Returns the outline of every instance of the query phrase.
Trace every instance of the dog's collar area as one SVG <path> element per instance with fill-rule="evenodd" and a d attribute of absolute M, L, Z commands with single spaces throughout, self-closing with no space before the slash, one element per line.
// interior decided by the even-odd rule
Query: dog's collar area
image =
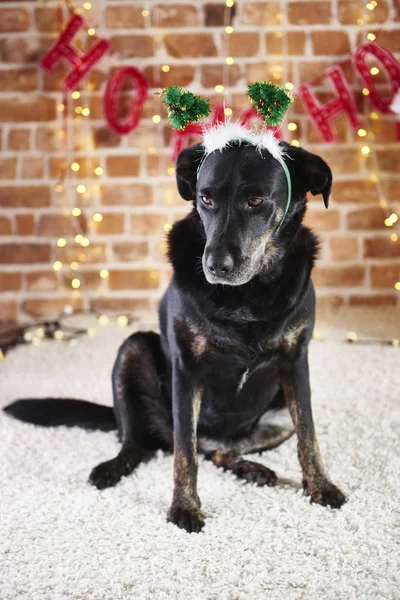
<path fill-rule="evenodd" d="M 266 130 L 260 131 L 251 130 L 239 124 L 231 123 L 214 126 L 205 130 L 203 143 L 204 153 L 197 169 L 197 181 L 199 178 L 200 172 L 207 157 L 217 150 L 221 151 L 226 148 L 238 145 L 254 146 L 258 151 L 267 150 L 281 165 L 285 175 L 287 186 L 287 200 L 283 216 L 280 222 L 275 229 L 276 234 L 280 231 L 288 213 L 291 202 L 292 189 L 290 172 L 284 160 L 284 152 L 278 141 L 271 131 Z"/>

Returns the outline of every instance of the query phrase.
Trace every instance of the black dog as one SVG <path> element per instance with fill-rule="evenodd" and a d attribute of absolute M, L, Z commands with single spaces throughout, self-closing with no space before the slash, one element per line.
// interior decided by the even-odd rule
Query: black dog
<path fill-rule="evenodd" d="M 117 457 L 94 468 L 89 481 L 100 489 L 115 485 L 122 476 L 130 474 L 149 451 L 160 448 L 174 451 L 174 495 L 167 519 L 190 532 L 198 532 L 205 525 L 197 490 L 197 451 L 201 452 L 216 465 L 232 471 L 239 477 L 263 485 L 274 485 L 277 479 L 274 472 L 262 465 L 242 459 L 240 455 L 276 447 L 294 432 L 268 423 L 268 415 L 274 409 L 288 406 L 298 437 L 298 454 L 303 474 L 303 487 L 313 502 L 339 509 L 346 497 L 329 479 L 322 465 L 312 418 L 308 362 L 308 346 L 314 326 L 315 300 L 311 274 L 317 249 L 316 237 L 302 223 L 306 207 L 306 192 L 322 194 L 327 208 L 332 181 L 331 171 L 322 159 L 302 149 L 283 144 L 292 182 L 292 199 L 290 208 L 279 230 L 287 198 L 286 182 L 281 165 L 266 151 L 260 151 L 250 145 L 235 145 L 207 156 L 197 180 L 197 170 L 204 148 L 200 145 L 182 151 L 177 162 L 177 183 L 181 197 L 193 201 L 193 209 L 187 217 L 175 223 L 169 235 L 169 257 L 174 269 L 174 275 L 160 305 L 160 335 L 152 332 L 132 334 L 120 348 L 113 372 L 114 418 L 111 409 L 80 401 L 62 400 L 17 401 L 5 409 L 8 413 L 23 420 L 45 425 L 76 425 L 107 430 L 117 427 L 123 447 Z"/>

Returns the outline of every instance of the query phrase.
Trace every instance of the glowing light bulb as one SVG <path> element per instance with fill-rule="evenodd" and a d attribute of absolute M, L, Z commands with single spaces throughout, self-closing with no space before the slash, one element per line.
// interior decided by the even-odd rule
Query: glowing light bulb
<path fill-rule="evenodd" d="M 229 66 L 230 65 L 234 64 L 235 60 L 234 62 L 234 58 L 229 56 L 229 57 L 226 58 L 226 62 Z"/>
<path fill-rule="evenodd" d="M 93 216 L 93 220 L 98 223 L 100 223 L 103 219 L 103 215 L 99 213 L 95 213 Z"/>
<path fill-rule="evenodd" d="M 101 176 L 103 174 L 103 170 L 102 167 L 96 167 L 94 171 L 94 172 L 97 176 Z"/>
<path fill-rule="evenodd" d="M 362 93 L 362 94 L 366 96 L 370 94 L 370 92 L 367 88 L 363 88 Z"/>
<path fill-rule="evenodd" d="M 53 334 L 53 339 L 58 340 L 62 340 L 64 338 L 64 334 L 63 331 L 59 330 L 55 330 Z"/>
<path fill-rule="evenodd" d="M 376 8 L 375 7 L 374 3 L 370 2 L 365 5 L 367 9 L 368 10 L 372 11 Z"/>
<path fill-rule="evenodd" d="M 224 114 L 227 116 L 231 116 L 233 112 L 231 108 L 230 109 L 229 107 L 224 109 Z"/>
<path fill-rule="evenodd" d="M 292 140 L 290 144 L 295 147 L 299 147 L 300 146 L 300 142 L 298 140 L 294 139 L 295 140 Z"/>
<path fill-rule="evenodd" d="M 100 276 L 103 280 L 104 279 L 108 278 L 109 274 L 109 271 L 105 269 L 102 269 L 100 272 Z"/>
<path fill-rule="evenodd" d="M 71 169 L 76 172 L 78 172 L 80 170 L 80 166 L 79 163 L 75 162 L 74 161 L 71 165 Z"/>
<path fill-rule="evenodd" d="M 81 283 L 79 279 L 77 278 L 73 278 L 71 282 L 71 286 L 75 289 L 79 289 L 81 285 Z"/>
<path fill-rule="evenodd" d="M 73 91 L 71 95 L 73 99 L 79 99 L 80 97 L 80 92 L 78 91 Z"/>
<path fill-rule="evenodd" d="M 215 91 L 218 93 L 220 93 L 224 91 L 224 86 L 221 84 L 215 86 Z"/>
<path fill-rule="evenodd" d="M 395 242 L 398 241 L 398 235 L 394 233 L 390 236 L 391 241 Z"/>
<path fill-rule="evenodd" d="M 94 36 L 96 32 L 94 28 L 89 28 L 88 31 L 88 35 L 93 36 Z"/>
<path fill-rule="evenodd" d="M 76 189 L 78 193 L 83 194 L 85 193 L 87 188 L 86 187 L 84 184 L 79 184 Z"/>
<path fill-rule="evenodd" d="M 361 153 L 365 156 L 369 155 L 370 153 L 370 147 L 368 146 L 363 146 L 361 149 Z"/>
<path fill-rule="evenodd" d="M 357 133 L 359 137 L 365 137 L 367 135 L 367 131 L 365 129 L 361 128 L 359 129 L 358 129 Z"/>
<path fill-rule="evenodd" d="M 367 35 L 367 39 L 371 41 L 374 41 L 376 39 L 376 35 L 374 33 L 370 32 Z"/>
<path fill-rule="evenodd" d="M 142 14 L 143 17 L 147 17 L 149 15 L 149 11 L 147 10 L 142 10 L 141 14 Z"/>
<path fill-rule="evenodd" d="M 74 270 L 78 269 L 78 265 L 79 266 L 77 262 L 76 261 L 72 261 L 70 264 L 70 268 L 73 270 Z"/>
<path fill-rule="evenodd" d="M 226 33 L 228 34 L 232 34 L 233 32 L 233 27 L 231 26 L 227 26 L 225 29 Z"/>
<path fill-rule="evenodd" d="M 373 111 L 372 113 L 371 111 L 369 115 L 372 120 L 378 120 L 379 116 L 378 113 L 377 113 Z"/>
<path fill-rule="evenodd" d="M 166 64 L 161 67 L 161 68 L 163 72 L 168 73 L 170 70 L 170 66 Z"/>
<path fill-rule="evenodd" d="M 82 247 L 86 247 L 89 246 L 90 242 L 88 238 L 83 237 L 83 238 L 80 243 Z"/>
<path fill-rule="evenodd" d="M 61 248 L 61 247 L 65 247 L 67 243 L 66 239 L 64 238 L 59 238 L 57 241 L 57 246 Z"/>
<path fill-rule="evenodd" d="M 124 327 L 128 325 L 129 321 L 128 317 L 125 315 L 118 315 L 116 319 L 116 324 L 120 327 Z"/>
<path fill-rule="evenodd" d="M 290 91 L 291 90 L 294 88 L 294 84 L 291 82 L 286 82 L 285 84 L 285 88 Z"/>
<path fill-rule="evenodd" d="M 293 122 L 289 122 L 287 126 L 289 131 L 295 131 L 297 128 L 297 124 Z"/>
<path fill-rule="evenodd" d="M 233 7 L 234 3 L 234 0 L 226 0 L 226 6 L 229 8 Z"/>
<path fill-rule="evenodd" d="M 62 265 L 61 261 L 55 261 L 53 265 L 53 270 L 58 271 L 62 269 Z"/>
<path fill-rule="evenodd" d="M 75 113 L 77 114 L 81 114 L 83 110 L 84 109 L 80 106 L 77 106 L 75 109 Z"/>
<path fill-rule="evenodd" d="M 379 68 L 376 67 L 372 67 L 370 70 L 371 75 L 376 75 L 380 73 Z"/>
<path fill-rule="evenodd" d="M 85 116 L 89 116 L 90 114 L 90 109 L 86 107 L 82 109 L 82 115 Z"/>
<path fill-rule="evenodd" d="M 84 237 L 80 234 L 77 234 L 74 239 L 75 239 L 76 244 L 77 243 L 81 243 L 81 242 L 83 238 Z"/>
<path fill-rule="evenodd" d="M 400 291 L 400 281 L 396 282 L 394 286 L 397 291 Z"/>
<path fill-rule="evenodd" d="M 63 185 L 61 184 L 56 184 L 54 187 L 55 192 L 59 193 L 63 191 Z"/>
<path fill-rule="evenodd" d="M 92 6 L 90 2 L 86 2 L 83 4 L 83 8 L 86 10 L 90 10 Z"/>
<path fill-rule="evenodd" d="M 160 115 L 157 114 L 152 116 L 152 121 L 155 123 L 160 123 L 161 119 Z"/>
<path fill-rule="evenodd" d="M 61 103 L 57 105 L 57 109 L 59 112 L 63 112 L 65 108 L 65 105 Z"/>
<path fill-rule="evenodd" d="M 397 214 L 396 213 L 392 213 L 389 218 L 393 222 L 391 223 L 395 223 L 398 222 L 399 218 Z"/>
<path fill-rule="evenodd" d="M 385 226 L 390 227 L 391 227 L 393 223 L 392 222 L 390 218 L 386 218 L 384 221 Z"/>
<path fill-rule="evenodd" d="M 168 223 L 167 223 L 163 225 L 164 232 L 169 233 L 172 229 L 172 225 Z"/>
<path fill-rule="evenodd" d="M 167 170 L 168 175 L 173 176 L 175 175 L 175 171 L 176 172 L 174 167 L 169 167 Z"/>

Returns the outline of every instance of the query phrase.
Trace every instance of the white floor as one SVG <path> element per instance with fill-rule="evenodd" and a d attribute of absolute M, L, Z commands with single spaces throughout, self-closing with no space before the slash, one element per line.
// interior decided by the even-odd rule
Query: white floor
<path fill-rule="evenodd" d="M 115 488 L 99 492 L 86 482 L 91 467 L 116 454 L 118 447 L 115 435 L 74 429 L 41 429 L 0 416 L 0 471 L 2 487 L 0 511 L 0 599 L 5 600 L 90 600 L 300 600 L 399 600 L 399 436 L 400 348 L 348 345 L 330 336 L 325 341 L 312 343 L 310 356 L 314 412 L 321 452 L 333 480 L 349 495 L 349 502 L 338 512 L 310 504 L 300 489 L 301 475 L 297 459 L 295 437 L 277 449 L 263 454 L 259 460 L 275 470 L 284 481 L 275 488 L 259 488 L 241 482 L 204 461 L 199 463 L 199 490 L 207 520 L 204 533 L 190 535 L 166 522 L 166 512 L 172 496 L 172 457 L 161 453 Z M 103 328 L 100 338 L 85 337 L 73 345 L 58 342 L 12 351 L 0 365 L 0 405 L 5 405 L 17 397 L 63 395 L 111 403 L 110 371 L 118 345 L 129 329 Z"/>

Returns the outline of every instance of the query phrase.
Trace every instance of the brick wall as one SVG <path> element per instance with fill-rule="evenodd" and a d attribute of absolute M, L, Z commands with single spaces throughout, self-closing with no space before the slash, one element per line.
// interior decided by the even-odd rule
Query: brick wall
<path fill-rule="evenodd" d="M 64 67 L 48 75 L 38 69 L 38 60 L 53 41 L 57 30 L 57 2 L 13 1 L 0 3 L 0 320 L 55 314 L 67 304 L 86 307 L 143 310 L 154 309 L 170 275 L 163 254 L 164 227 L 187 212 L 188 205 L 177 196 L 168 144 L 171 135 L 158 97 L 150 93 L 139 128 L 123 138 L 108 130 L 103 117 L 102 97 L 109 75 L 122 64 L 137 66 L 158 85 L 176 83 L 220 101 L 224 94 L 215 93 L 215 85 L 226 85 L 226 105 L 235 111 L 249 105 L 244 90 L 247 82 L 267 78 L 299 84 L 315 77 L 356 47 L 367 31 L 380 32 L 378 40 L 400 58 L 400 2 L 379 0 L 365 31 L 356 23 L 362 16 L 362 0 L 268 2 L 240 0 L 230 9 L 220 2 L 92 0 L 92 8 L 84 13 L 100 37 L 111 37 L 115 53 L 106 57 L 91 75 L 80 99 L 68 101 L 71 114 L 78 105 L 90 108 L 90 117 L 79 116 L 68 126 L 70 135 L 62 137 L 63 113 L 56 110 L 63 98 L 60 88 Z M 368 140 L 376 156 L 362 157 L 360 148 L 365 142 L 349 129 L 345 118 L 336 120 L 338 143 L 330 146 L 322 143 L 300 102 L 296 100 L 288 118 L 299 126 L 285 135 L 324 157 L 333 169 L 335 180 L 331 208 L 326 212 L 320 198 L 310 200 L 307 221 L 322 239 L 321 258 L 314 275 L 319 297 L 328 302 L 358 304 L 395 304 L 400 296 L 393 283 L 400 280 L 400 241 L 392 241 L 384 220 L 389 210 L 381 207 L 373 174 L 378 175 L 391 209 L 400 210 L 400 155 L 393 117 L 369 118 L 372 109 L 351 66 L 344 69 L 355 94 L 362 121 L 375 138 Z M 61 192 L 55 190 L 61 166 L 77 160 L 82 168 L 65 182 Z M 91 241 L 85 248 L 74 241 L 77 232 Z M 324 83 L 319 87 L 321 101 L 329 98 L 329 89 Z M 75 193 L 78 183 L 86 184 L 86 194 Z M 82 282 L 79 291 L 71 288 L 73 278 Z M 80 207 L 82 215 L 71 217 L 73 207 Z M 52 269 L 56 260 L 64 263 L 61 270 Z M 57 247 L 59 237 L 66 239 L 66 247 Z M 102 222 L 92 220 L 95 213 L 103 214 Z M 94 175 L 95 167 L 103 168 L 103 175 Z M 161 115 L 161 123 L 153 122 L 152 115 Z M 225 64 L 227 55 L 235 59 L 232 65 Z M 105 269 L 110 275 L 103 279 L 98 274 Z M 128 102 L 133 91 L 127 89 L 125 98 Z M 225 26 L 233 26 L 233 33 L 226 33 Z M 126 110 L 127 102 L 122 101 L 120 111 Z"/>

